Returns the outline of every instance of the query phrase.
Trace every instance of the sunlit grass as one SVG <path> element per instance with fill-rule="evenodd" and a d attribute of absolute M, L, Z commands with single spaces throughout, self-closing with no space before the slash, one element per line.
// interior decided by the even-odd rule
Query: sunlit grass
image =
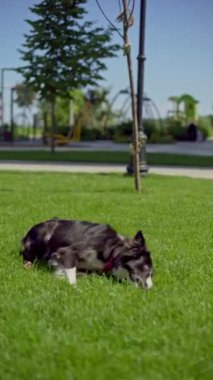
<path fill-rule="evenodd" d="M 55 174 L 39 173 L 10 173 L 0 172 L 0 192 L 1 196 L 0 211 L 1 260 L 0 271 L 1 287 L 0 378 L 6 380 L 70 380 L 141 379 L 150 380 L 211 379 L 212 333 L 211 317 L 212 313 L 211 283 L 212 279 L 212 224 L 213 186 L 212 181 L 181 178 L 150 176 L 143 180 L 143 192 L 137 195 L 133 190 L 133 179 L 119 175 Z M 54 216 L 110 223 L 122 234 L 133 235 L 138 229 L 142 228 L 152 254 L 155 268 L 154 287 L 151 291 L 140 290 L 129 284 L 119 284 L 103 277 L 92 276 L 79 279 L 77 289 L 73 289 L 66 281 L 56 279 L 46 268 L 27 271 L 22 268 L 22 262 L 19 256 L 19 241 L 31 225 Z"/>

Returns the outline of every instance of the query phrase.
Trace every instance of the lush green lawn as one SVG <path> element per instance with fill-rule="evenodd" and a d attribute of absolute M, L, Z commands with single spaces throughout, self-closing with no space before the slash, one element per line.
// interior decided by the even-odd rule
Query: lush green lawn
<path fill-rule="evenodd" d="M 0 160 L 12 160 L 45 161 L 53 161 L 76 162 L 94 162 L 105 163 L 126 164 L 129 159 L 129 152 L 90 151 L 74 151 L 56 152 L 55 154 L 45 151 L 0 151 Z M 213 156 L 195 156 L 183 155 L 160 153 L 148 153 L 147 158 L 148 164 L 153 165 L 167 165 L 180 166 L 203 167 L 213 167 Z"/>
<path fill-rule="evenodd" d="M 1 289 L 0 298 L 1 320 L 0 380 L 106 380 L 110 379 L 135 380 L 178 380 L 211 379 L 213 342 L 211 321 L 212 313 L 211 287 L 212 283 L 212 230 L 213 182 L 206 180 L 149 176 L 143 181 L 143 191 L 140 195 L 133 192 L 133 179 L 117 175 L 96 175 L 78 174 L 12 173 L 0 172 L 0 191 L 1 195 L 0 210 L 1 262 L 0 269 Z M 93 276 L 79 279 L 78 288 L 74 289 L 64 280 L 57 280 L 47 269 L 24 270 L 18 253 L 20 239 L 32 224 L 54 216 L 111 223 L 121 234 L 133 235 L 139 228 L 143 230 L 152 253 L 155 266 L 154 288 L 150 291 L 139 290 L 130 284 L 119 284 L 105 278 Z"/>

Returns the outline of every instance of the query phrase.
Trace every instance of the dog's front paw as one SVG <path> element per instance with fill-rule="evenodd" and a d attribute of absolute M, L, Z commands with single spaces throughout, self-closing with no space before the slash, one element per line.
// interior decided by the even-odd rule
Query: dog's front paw
<path fill-rule="evenodd" d="M 32 266 L 32 262 L 28 261 L 25 261 L 23 265 L 24 268 L 26 269 L 30 269 Z"/>

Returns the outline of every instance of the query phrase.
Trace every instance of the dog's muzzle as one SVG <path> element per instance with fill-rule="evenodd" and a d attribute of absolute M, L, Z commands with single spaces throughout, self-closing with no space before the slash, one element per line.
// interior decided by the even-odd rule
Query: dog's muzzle
<path fill-rule="evenodd" d="M 144 289 L 148 289 L 147 290 L 152 288 L 153 287 L 153 283 L 151 274 L 147 277 L 140 277 L 136 275 L 130 275 L 131 282 L 132 280 L 135 284 L 137 286 L 143 287 Z"/>
<path fill-rule="evenodd" d="M 144 286 L 146 289 L 151 289 L 153 287 L 153 283 L 151 274 L 146 278 Z"/>

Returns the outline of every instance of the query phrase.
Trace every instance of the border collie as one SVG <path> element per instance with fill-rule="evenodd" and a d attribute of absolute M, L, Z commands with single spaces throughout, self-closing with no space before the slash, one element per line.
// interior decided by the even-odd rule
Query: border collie
<path fill-rule="evenodd" d="M 71 285 L 76 285 L 76 275 L 81 272 L 91 272 L 106 273 L 120 280 L 125 279 L 129 280 L 138 285 L 148 289 L 152 287 L 152 274 L 153 270 L 151 256 L 146 244 L 144 237 L 141 231 L 137 232 L 134 238 L 129 238 L 119 235 L 110 225 L 100 224 L 85 221 L 63 220 L 55 218 L 33 226 L 26 234 L 22 241 L 23 249 L 21 252 L 25 268 L 30 267 L 37 260 L 46 262 L 53 268 L 58 275 L 66 275 Z"/>

